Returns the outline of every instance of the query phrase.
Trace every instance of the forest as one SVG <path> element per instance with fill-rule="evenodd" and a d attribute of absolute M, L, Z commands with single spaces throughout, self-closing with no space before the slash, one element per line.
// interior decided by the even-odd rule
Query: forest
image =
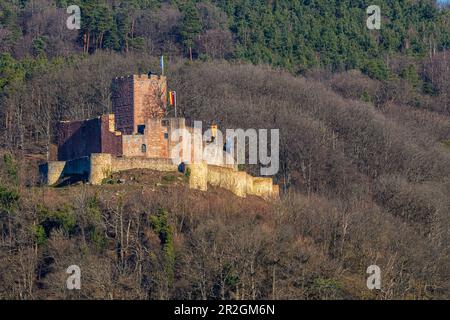
<path fill-rule="evenodd" d="M 308 0 L 290 1 L 214 0 L 210 1 L 174 0 L 94 1 L 0 0 L 0 299 L 449 299 L 450 267 L 450 9 L 431 0 L 343 1 Z M 37 165 L 45 161 L 57 121 L 91 118 L 111 111 L 111 79 L 117 76 L 160 71 L 159 62 L 163 54 L 170 88 L 178 92 L 180 113 L 186 118 L 217 122 L 221 128 L 280 128 L 280 172 L 273 178 L 283 191 L 279 201 L 267 202 L 257 198 L 239 199 L 217 188 L 205 194 L 187 189 L 184 175 L 149 172 L 129 172 L 100 187 L 80 184 L 58 188 L 40 187 Z M 83 269 L 83 290 L 70 292 L 65 288 L 66 268 L 75 262 Z M 375 264 L 382 268 L 382 290 L 369 291 L 366 286 L 366 267 Z M 366 29 L 367 6 L 378 3 L 383 17 L 381 30 Z M 66 6 L 77 3 L 82 9 L 81 30 L 68 30 Z M 257 173 L 250 164 L 242 169 Z"/>

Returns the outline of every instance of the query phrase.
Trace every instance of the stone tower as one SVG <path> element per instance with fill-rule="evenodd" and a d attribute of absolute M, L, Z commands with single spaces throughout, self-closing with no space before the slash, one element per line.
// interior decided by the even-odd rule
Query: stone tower
<path fill-rule="evenodd" d="M 112 85 L 112 110 L 115 115 L 115 120 L 116 130 L 121 132 L 126 135 L 135 134 L 142 132 L 148 119 L 162 119 L 165 115 L 165 110 L 167 95 L 167 80 L 165 76 L 149 75 L 133 75 L 133 76 L 114 78 Z"/>

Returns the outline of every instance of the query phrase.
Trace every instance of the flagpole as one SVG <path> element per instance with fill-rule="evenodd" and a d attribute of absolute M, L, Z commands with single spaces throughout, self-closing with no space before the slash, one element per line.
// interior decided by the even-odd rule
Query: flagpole
<path fill-rule="evenodd" d="M 175 90 L 174 94 L 174 98 L 175 114 L 175 118 L 177 118 L 177 94 Z"/>

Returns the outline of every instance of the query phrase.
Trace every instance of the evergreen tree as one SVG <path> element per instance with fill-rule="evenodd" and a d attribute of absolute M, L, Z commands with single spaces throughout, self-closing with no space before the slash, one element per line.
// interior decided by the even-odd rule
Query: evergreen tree
<path fill-rule="evenodd" d="M 191 62 L 193 58 L 192 46 L 193 48 L 195 38 L 202 30 L 202 28 L 198 13 L 194 3 L 189 0 L 184 7 L 184 14 L 180 32 L 184 46 L 189 49 L 189 55 Z"/>

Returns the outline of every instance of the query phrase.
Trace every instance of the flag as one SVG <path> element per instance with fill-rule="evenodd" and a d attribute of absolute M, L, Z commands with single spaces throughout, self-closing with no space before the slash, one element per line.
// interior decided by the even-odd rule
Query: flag
<path fill-rule="evenodd" d="M 214 125 L 211 125 L 211 129 L 212 137 L 214 137 L 214 139 L 217 135 L 217 128 L 218 128 L 216 124 L 212 124 Z"/>
<path fill-rule="evenodd" d="M 164 57 L 162 54 L 160 61 L 161 70 L 161 74 L 164 75 Z"/>
<path fill-rule="evenodd" d="M 169 102 L 170 106 L 175 106 L 176 102 L 176 92 L 174 91 L 170 91 L 169 94 Z"/>

